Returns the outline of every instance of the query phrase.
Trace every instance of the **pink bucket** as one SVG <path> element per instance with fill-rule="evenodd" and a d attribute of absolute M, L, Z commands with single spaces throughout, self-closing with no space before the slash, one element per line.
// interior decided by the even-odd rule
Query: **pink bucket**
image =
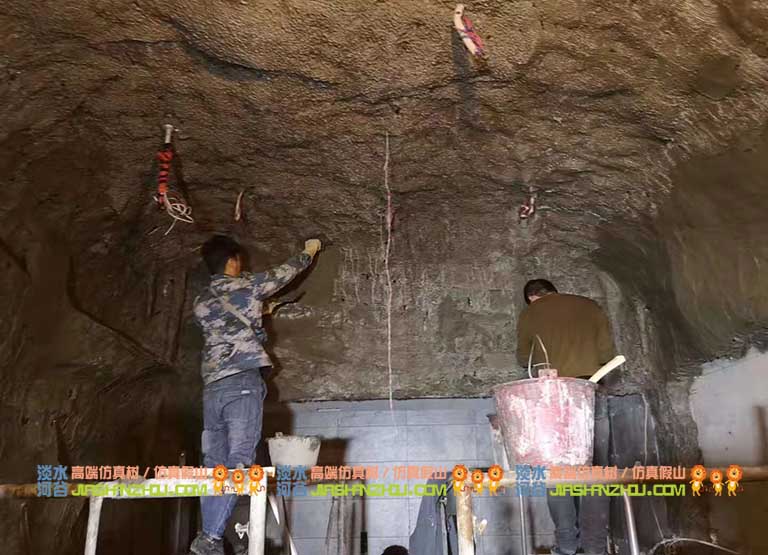
<path fill-rule="evenodd" d="M 540 465 L 591 465 L 593 453 L 594 407 L 595 384 L 587 380 L 560 377 L 521 380 L 500 385 L 493 389 L 494 397 L 505 446 L 515 464 Z"/>

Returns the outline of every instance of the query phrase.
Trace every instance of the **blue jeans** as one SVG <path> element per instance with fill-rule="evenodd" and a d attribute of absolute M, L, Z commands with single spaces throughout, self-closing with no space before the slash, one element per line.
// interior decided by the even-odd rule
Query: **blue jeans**
<path fill-rule="evenodd" d="M 564 496 L 551 496 L 548 491 L 547 500 L 550 514 L 555 526 L 555 534 L 558 553 L 565 555 L 574 555 L 580 546 L 588 555 L 603 555 L 606 551 L 606 542 L 608 534 L 610 503 L 610 496 L 584 496 L 580 497 Z M 610 427 L 606 395 L 596 392 L 593 456 L 593 466 L 608 466 L 610 434 Z"/>
<path fill-rule="evenodd" d="M 259 370 L 248 370 L 213 382 L 204 387 L 203 395 L 204 429 L 202 436 L 203 461 L 205 466 L 209 468 L 222 464 L 231 469 L 241 464 L 246 468 L 253 464 L 256 446 L 261 438 L 263 409 L 263 402 L 266 395 L 266 387 Z M 222 538 L 230 515 L 237 499 L 237 495 L 218 495 L 201 498 L 201 507 L 203 530 L 208 536 L 218 539 Z"/>

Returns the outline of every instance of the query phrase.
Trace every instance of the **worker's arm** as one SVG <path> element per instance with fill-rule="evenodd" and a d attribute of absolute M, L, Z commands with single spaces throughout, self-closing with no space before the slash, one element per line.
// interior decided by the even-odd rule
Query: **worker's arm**
<path fill-rule="evenodd" d="M 527 313 L 527 308 L 521 315 L 518 322 L 517 335 L 517 358 L 520 365 L 527 368 L 533 340 L 533 336 L 529 328 Z"/>
<path fill-rule="evenodd" d="M 311 264 L 314 257 L 321 247 L 320 241 L 316 239 L 312 239 L 305 242 L 305 249 L 299 254 L 293 257 L 281 265 L 265 272 L 254 274 L 247 274 L 246 276 L 249 282 L 249 286 L 253 288 L 253 294 L 256 299 L 262 300 L 272 296 L 288 284 Z"/>
<path fill-rule="evenodd" d="M 607 316 L 603 310 L 600 309 L 598 319 L 598 348 L 599 360 L 601 364 L 605 364 L 616 356 L 616 352 L 610 322 Z"/>

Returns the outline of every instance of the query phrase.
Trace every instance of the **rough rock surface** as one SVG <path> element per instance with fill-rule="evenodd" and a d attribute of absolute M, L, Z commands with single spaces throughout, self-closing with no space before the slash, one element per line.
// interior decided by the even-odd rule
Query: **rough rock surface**
<path fill-rule="evenodd" d="M 522 375 L 513 358 L 522 284 L 531 276 L 548 276 L 564 290 L 593 296 L 610 310 L 621 351 L 630 359 L 614 391 L 648 391 L 668 455 L 684 462 L 697 456 L 687 402 L 687 383 L 700 361 L 765 345 L 768 304 L 763 268 L 768 264 L 765 180 L 768 175 L 768 4 L 752 0 L 596 1 L 479 1 L 466 7 L 490 53 L 486 64 L 470 60 L 451 26 L 452 2 L 185 0 L 61 0 L 45 3 L 0 0 L 0 296 L 0 360 L 2 364 L 1 458 L 20 465 L 58 445 L 76 460 L 105 451 L 153 464 L 171 464 L 186 441 L 180 434 L 160 443 L 169 453 L 165 461 L 152 446 L 132 447 L 105 425 L 144 436 L 169 414 L 181 419 L 197 414 L 199 337 L 190 319 L 190 303 L 205 282 L 196 248 L 214 231 L 231 232 L 250 248 L 253 268 L 260 269 L 288 257 L 306 237 L 320 233 L 333 241 L 300 287 L 307 295 L 273 319 L 273 349 L 281 364 L 271 394 L 280 400 L 378 398 L 389 396 L 386 331 L 388 286 L 385 270 L 385 136 L 389 137 L 388 179 L 394 210 L 391 255 L 393 397 L 487 395 L 491 386 Z M 175 187 L 193 206 L 195 225 L 178 224 L 165 236 L 170 219 L 152 205 L 156 153 L 164 122 L 178 127 Z M 520 222 L 516 211 L 532 191 L 540 208 L 532 219 Z M 30 479 L 31 468 L 3 464 L 6 479 Z M 243 221 L 233 221 L 235 199 L 243 191 Z M 14 451 L 22 436 L 31 451 Z"/>

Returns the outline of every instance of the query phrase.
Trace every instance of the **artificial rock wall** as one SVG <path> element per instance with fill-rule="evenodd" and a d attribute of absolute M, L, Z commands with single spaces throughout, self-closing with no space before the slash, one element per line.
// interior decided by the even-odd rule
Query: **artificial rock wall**
<path fill-rule="evenodd" d="M 273 348 L 280 367 L 270 389 L 281 400 L 379 399 L 389 397 L 385 306 L 390 284 L 384 276 L 386 134 L 390 142 L 387 179 L 394 209 L 391 237 L 393 395 L 397 398 L 485 396 L 492 385 L 522 375 L 513 358 L 516 318 L 523 305 L 520 289 L 528 277 L 546 275 L 563 290 L 592 296 L 609 310 L 626 366 L 611 386 L 616 393 L 644 392 L 658 423 L 661 457 L 687 465 L 700 457 L 688 400 L 692 382 L 704 360 L 766 346 L 765 220 L 766 36 L 768 13 L 757 1 L 594 2 L 482 2 L 467 8 L 490 52 L 486 65 L 470 61 L 450 25 L 453 3 L 423 0 L 393 9 L 383 4 L 296 1 L 273 6 L 217 1 L 134 2 L 74 0 L 43 4 L 11 0 L 1 3 L 0 120 L 0 479 L 32 482 L 36 463 L 172 464 L 198 441 L 200 386 L 197 371 L 200 338 L 189 318 L 192 301 L 205 283 L 197 248 L 213 232 L 231 232 L 248 247 L 256 270 L 288 258 L 308 235 L 324 234 L 332 243 L 302 284 L 306 296 L 275 319 Z M 167 231 L 170 219 L 153 205 L 154 161 L 163 122 L 177 126 L 173 187 L 191 204 L 196 223 Z M 30 511 L 27 525 L 17 505 L 3 507 L 20 531 L 7 540 L 13 548 L 49 551 L 53 541 L 24 531 L 45 527 L 66 538 L 82 528 L 82 508 L 63 504 Z M 516 212 L 530 194 L 536 195 L 538 213 L 522 223 Z M 244 220 L 233 219 L 235 199 L 242 190 Z"/>

